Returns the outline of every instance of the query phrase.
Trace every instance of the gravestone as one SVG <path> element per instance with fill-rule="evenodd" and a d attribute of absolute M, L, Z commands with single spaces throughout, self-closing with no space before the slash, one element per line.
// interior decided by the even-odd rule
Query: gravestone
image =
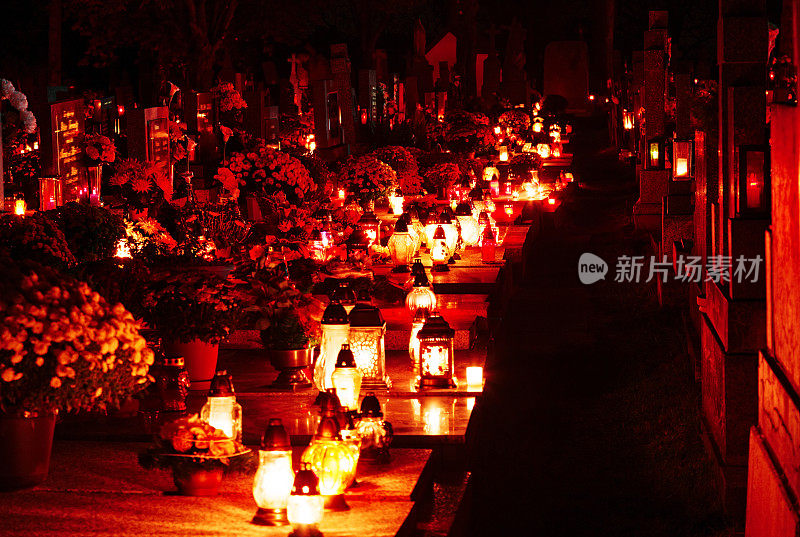
<path fill-rule="evenodd" d="M 580 115 L 588 114 L 589 110 L 588 93 L 589 95 L 588 47 L 584 41 L 558 41 L 550 43 L 546 46 L 544 60 L 544 92 L 546 96 L 553 95 L 559 95 L 567 99 L 567 112 Z"/>
<path fill-rule="evenodd" d="M 417 82 L 417 91 L 419 95 L 433 90 L 433 71 L 434 69 L 426 59 L 426 37 L 424 27 L 419 19 L 418 19 L 415 25 L 413 39 L 413 43 L 414 47 L 411 65 L 409 70 L 410 76 L 415 78 Z"/>
<path fill-rule="evenodd" d="M 526 31 L 515 17 L 509 28 L 509 33 L 506 46 L 501 87 L 501 92 L 513 105 L 520 104 L 529 105 L 529 97 L 527 85 L 525 42 Z"/>
<path fill-rule="evenodd" d="M 40 119 L 41 151 L 43 175 L 47 177 L 57 177 L 62 181 L 63 202 L 67 202 L 80 200 L 82 189 L 88 189 L 87 171 L 82 159 L 83 155 L 81 144 L 85 131 L 85 109 L 83 99 L 74 99 L 54 103 L 49 105 L 46 117 Z"/>
<path fill-rule="evenodd" d="M 489 32 L 490 42 L 488 54 L 483 64 L 482 76 L 481 95 L 485 97 L 490 97 L 494 94 L 498 93 L 500 87 L 502 71 L 500 61 L 496 49 L 496 36 L 498 32 L 493 24 Z"/>
<path fill-rule="evenodd" d="M 356 109 L 354 101 L 351 80 L 351 66 L 346 44 L 333 44 L 331 48 L 330 68 L 335 89 L 338 93 L 338 107 L 340 111 L 340 118 L 342 134 L 342 143 L 347 144 L 354 143 L 356 139 L 355 132 L 355 117 Z"/>

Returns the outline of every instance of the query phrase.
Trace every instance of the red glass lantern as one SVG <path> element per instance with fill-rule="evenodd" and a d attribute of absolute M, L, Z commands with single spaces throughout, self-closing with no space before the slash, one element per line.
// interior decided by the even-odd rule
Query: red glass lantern
<path fill-rule="evenodd" d="M 370 241 L 369 245 L 380 244 L 380 221 L 372 211 L 366 211 L 360 218 L 357 223 L 358 225 L 364 232 Z"/>

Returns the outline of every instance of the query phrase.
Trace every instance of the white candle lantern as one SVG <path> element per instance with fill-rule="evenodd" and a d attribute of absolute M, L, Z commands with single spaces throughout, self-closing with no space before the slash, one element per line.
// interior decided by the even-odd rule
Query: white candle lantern
<path fill-rule="evenodd" d="M 259 465 L 254 478 L 253 487 L 253 495 L 258 508 L 252 522 L 259 525 L 278 526 L 288 524 L 287 507 L 289 497 L 294 479 L 294 473 L 292 469 L 292 450 L 289 437 L 280 419 L 270 419 L 268 426 L 262 438 L 259 454 Z"/>
<path fill-rule="evenodd" d="M 395 267 L 391 272 L 409 272 L 409 266 L 414 259 L 415 251 L 415 239 L 411 236 L 406 219 L 401 218 L 396 221 L 394 232 L 388 240 L 387 247 Z"/>
<path fill-rule="evenodd" d="M 206 404 L 201 408 L 200 419 L 213 427 L 223 431 L 228 438 L 241 442 L 242 426 L 242 408 L 236 401 L 231 377 L 225 370 L 217 371 L 212 381 Z"/>
<path fill-rule="evenodd" d="M 317 390 L 324 391 L 333 387 L 331 376 L 334 370 L 337 358 L 342 345 L 348 343 L 349 329 L 348 314 L 345 307 L 334 297 L 324 311 L 321 321 L 321 327 L 322 333 L 320 351 L 314 370 L 314 383 Z"/>
<path fill-rule="evenodd" d="M 333 386 L 340 401 L 341 405 L 350 411 L 356 411 L 358 408 L 358 400 L 363 376 L 360 370 L 357 368 L 354 356 L 348 344 L 343 344 L 337 358 L 334 371 L 331 377 Z"/>

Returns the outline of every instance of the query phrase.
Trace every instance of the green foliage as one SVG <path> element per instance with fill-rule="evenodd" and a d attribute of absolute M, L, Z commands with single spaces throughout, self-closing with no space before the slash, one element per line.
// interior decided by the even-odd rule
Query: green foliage
<path fill-rule="evenodd" d="M 273 320 L 266 329 L 261 331 L 261 337 L 265 347 L 274 350 L 289 350 L 302 349 L 307 347 L 309 343 L 309 338 L 306 332 L 306 329 L 296 313 L 290 311 L 278 318 Z"/>

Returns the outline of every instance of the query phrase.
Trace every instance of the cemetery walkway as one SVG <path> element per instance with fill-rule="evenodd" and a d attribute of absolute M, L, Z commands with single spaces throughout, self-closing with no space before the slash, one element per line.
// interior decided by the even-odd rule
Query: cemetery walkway
<path fill-rule="evenodd" d="M 697 414 L 697 391 L 685 352 L 679 312 L 658 308 L 655 284 L 614 282 L 615 266 L 618 255 L 650 255 L 648 238 L 635 230 L 628 215 L 637 196 L 632 171 L 618 162 L 613 152 L 604 151 L 603 124 L 587 121 L 576 126 L 575 174 L 582 187 L 568 207 L 566 221 L 559 227 L 540 236 L 526 261 L 526 273 L 504 316 L 494 352 L 487 362 L 487 383 L 482 400 L 476 406 L 470 443 L 471 477 L 468 515 L 463 519 L 467 535 L 499 535 L 512 531 L 531 536 L 638 536 L 723 535 L 729 532 L 710 484 L 710 468 L 703 451 Z M 583 286 L 578 279 L 578 258 L 586 251 L 602 257 L 610 266 L 605 281 Z"/>

